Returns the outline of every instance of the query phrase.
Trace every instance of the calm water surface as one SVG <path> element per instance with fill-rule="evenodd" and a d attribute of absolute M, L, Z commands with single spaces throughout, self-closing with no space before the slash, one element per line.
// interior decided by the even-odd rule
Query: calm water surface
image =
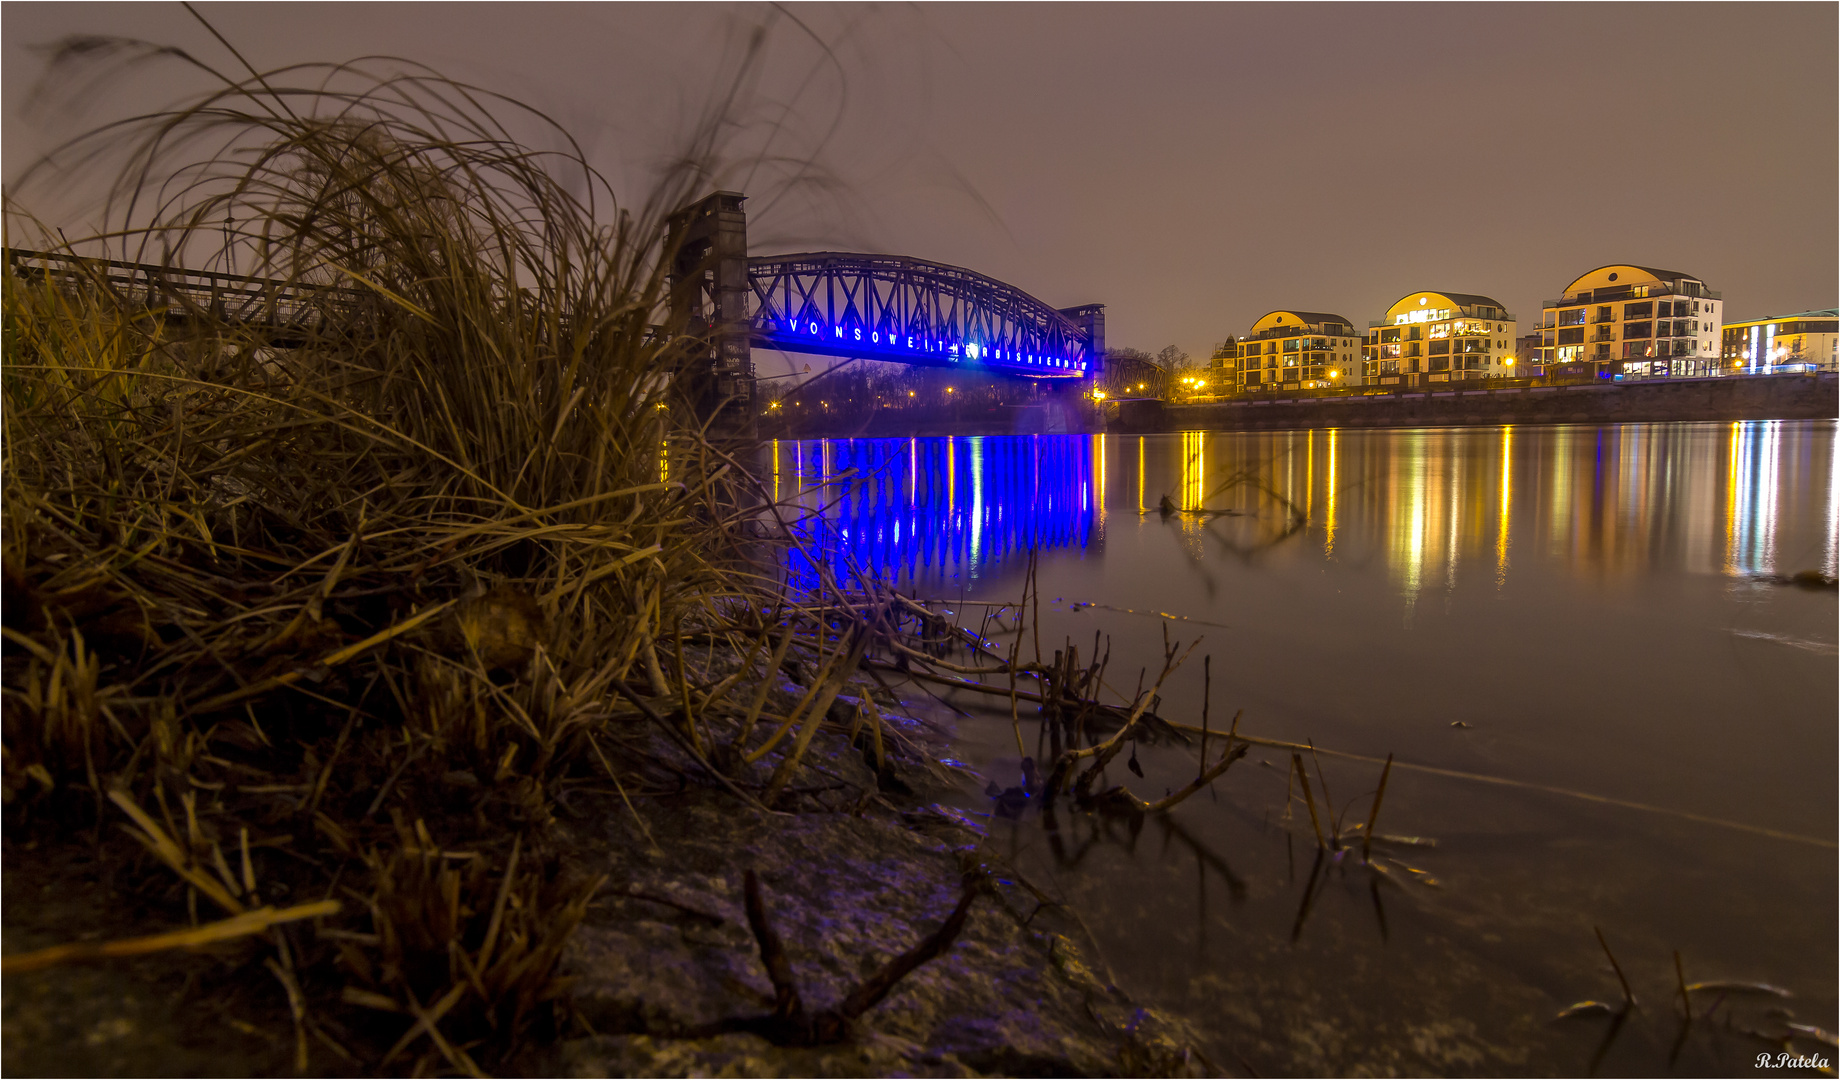
<path fill-rule="evenodd" d="M 1301 801 L 1286 815 L 1287 758 L 1258 748 L 1216 787 L 1142 827 L 1067 812 L 1002 817 L 974 790 L 961 800 L 1031 882 L 1078 907 L 1122 986 L 1197 1022 L 1222 1067 L 1263 1073 L 1751 1073 L 1766 1044 L 1722 1023 L 1777 1033 L 1787 1021 L 1836 1028 L 1836 594 L 1782 585 L 1775 577 L 1840 570 L 1840 447 L 1833 422 L 1750 423 L 778 442 L 766 461 L 777 494 L 821 509 L 834 554 L 983 625 L 983 602 L 1018 598 L 1031 544 L 1039 548 L 1042 651 L 1110 638 L 1110 683 L 1128 693 L 1170 637 L 1204 644 L 1164 689 L 1164 717 L 1199 721 L 1203 654 L 1211 656 L 1213 723 L 1242 710 L 1244 731 L 1469 775 L 1395 769 L 1377 831 L 1435 838 L 1435 848 L 1397 848 L 1386 887 L 1350 860 L 1320 860 Z M 963 758 L 1002 786 L 1021 782 L 1014 734 L 983 702 L 955 699 Z M 1689 979 L 1762 979 L 1795 994 L 1785 1001 L 1739 994 L 1684 1034 L 1673 1007 L 1675 950 Z M 1627 1021 L 1551 1018 L 1579 999 L 1621 999 L 1592 927 L 1602 927 L 1644 1006 Z M 1193 749 L 1143 746 L 1145 777 L 1111 776 L 1151 799 L 1193 776 Z M 1378 767 L 1325 756 L 1320 766 L 1336 808 L 1363 819 Z"/>

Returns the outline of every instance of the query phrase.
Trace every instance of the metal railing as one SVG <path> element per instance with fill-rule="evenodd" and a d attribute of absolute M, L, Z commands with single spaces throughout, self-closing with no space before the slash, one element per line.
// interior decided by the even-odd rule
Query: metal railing
<path fill-rule="evenodd" d="M 12 272 L 25 281 L 48 280 L 61 289 L 98 288 L 137 310 L 183 317 L 204 314 L 234 322 L 285 330 L 319 329 L 330 315 L 348 316 L 354 314 L 369 294 L 347 286 L 265 278 L 16 248 L 7 250 L 7 263 Z"/>
<path fill-rule="evenodd" d="M 1610 303 L 1627 300 L 1682 296 L 1698 299 L 1723 300 L 1721 292 L 1709 289 L 1694 281 L 1679 279 L 1655 284 L 1616 286 L 1593 290 L 1584 290 L 1568 296 L 1542 301 L 1542 307 L 1548 309 Z"/>

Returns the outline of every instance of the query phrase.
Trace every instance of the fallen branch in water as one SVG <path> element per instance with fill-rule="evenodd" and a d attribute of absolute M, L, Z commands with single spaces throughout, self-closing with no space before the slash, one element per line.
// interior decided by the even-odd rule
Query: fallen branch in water
<path fill-rule="evenodd" d="M 1194 643 L 1179 658 L 1175 655 L 1180 642 L 1172 646 L 1167 643 L 1167 630 L 1165 629 L 1165 654 L 1163 668 L 1147 693 L 1140 694 L 1124 725 L 1108 739 L 1091 747 L 1071 749 L 1063 753 L 1057 760 L 1045 790 L 1055 794 L 1063 789 L 1067 775 L 1078 761 L 1090 757 L 1097 759 L 1081 777 L 1082 784 L 1088 785 L 1119 751 L 1126 736 L 1132 732 L 1149 707 L 1158 697 L 1158 692 L 1168 677 L 1178 669 L 1199 643 Z"/>

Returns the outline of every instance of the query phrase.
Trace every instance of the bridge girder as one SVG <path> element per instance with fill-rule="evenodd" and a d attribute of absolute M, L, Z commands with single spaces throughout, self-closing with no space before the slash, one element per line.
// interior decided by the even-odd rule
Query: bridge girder
<path fill-rule="evenodd" d="M 835 252 L 812 252 L 750 257 L 747 266 L 753 301 L 749 335 L 754 345 L 790 351 L 999 372 L 1039 378 L 1092 378 L 1104 363 L 1103 305 L 1056 309 L 1010 285 L 963 268 L 909 257 Z"/>

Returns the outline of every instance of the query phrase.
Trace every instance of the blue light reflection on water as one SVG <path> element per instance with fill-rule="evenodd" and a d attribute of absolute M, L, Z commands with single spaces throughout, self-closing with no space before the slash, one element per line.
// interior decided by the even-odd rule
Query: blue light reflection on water
<path fill-rule="evenodd" d="M 775 498 L 809 512 L 798 525 L 807 542 L 791 556 L 785 573 L 793 589 L 815 587 L 820 570 L 808 553 L 813 553 L 836 580 L 849 580 L 857 570 L 898 585 L 950 577 L 976 580 L 1034 548 L 1084 550 L 1102 539 L 1093 465 L 1102 436 L 953 437 L 774 442 L 769 449 L 770 486 Z"/>

